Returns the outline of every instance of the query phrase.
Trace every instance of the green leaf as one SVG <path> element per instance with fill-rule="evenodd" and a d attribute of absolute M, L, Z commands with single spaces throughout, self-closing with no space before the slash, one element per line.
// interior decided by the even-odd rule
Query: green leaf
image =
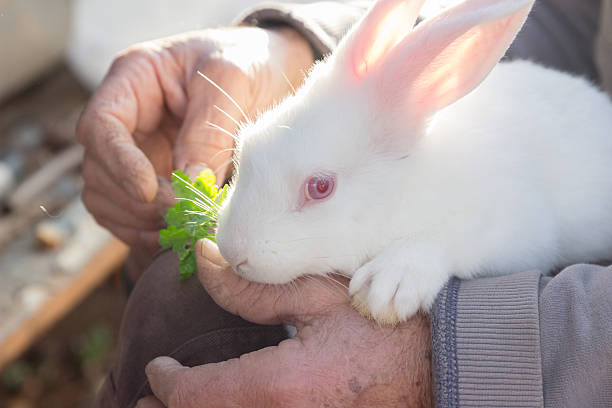
<path fill-rule="evenodd" d="M 170 226 L 166 229 L 160 231 L 159 244 L 164 248 L 172 248 L 173 251 L 176 252 L 180 260 L 184 259 L 188 254 L 187 243 L 190 243 L 192 238 L 190 234 L 186 231 L 182 229 L 178 229 L 174 226 Z"/>
<path fill-rule="evenodd" d="M 168 225 L 174 227 L 178 228 L 182 228 L 189 220 L 184 211 L 180 205 L 175 205 L 169 209 L 167 213 L 164 217 L 164 219 Z"/>
<path fill-rule="evenodd" d="M 191 186 L 192 184 L 190 176 L 179 170 L 177 170 L 172 173 L 172 180 L 171 184 L 173 188 L 174 193 L 177 198 L 191 198 L 194 194 L 192 190 L 187 186 Z"/>
<path fill-rule="evenodd" d="M 172 172 L 172 186 L 178 201 L 174 206 L 170 208 L 164 218 L 168 225 L 166 229 L 160 231 L 159 243 L 164 248 L 171 248 L 178 255 L 180 278 L 182 282 L 197 271 L 197 267 L 193 247 L 198 240 L 205 238 L 216 243 L 214 230 L 216 229 L 217 210 L 228 195 L 228 185 L 218 190 L 214 174 L 211 169 L 206 169 L 192 182 L 188 175 L 179 170 Z"/>
<path fill-rule="evenodd" d="M 195 256 L 191 250 L 191 256 L 187 257 L 179 262 L 179 266 L 180 282 L 185 280 L 197 272 L 197 266 Z"/>
<path fill-rule="evenodd" d="M 177 242 L 185 244 L 190 237 L 191 236 L 184 231 L 173 226 L 169 226 L 168 228 L 160 231 L 159 244 L 164 248 L 169 248 L 174 246 Z"/>
<path fill-rule="evenodd" d="M 210 232 L 209 228 L 203 227 L 198 227 L 200 228 L 196 228 L 196 229 L 193 236 L 193 240 L 194 244 L 201 239 L 206 238 L 211 239 L 209 238 L 214 237 L 214 233 Z"/>

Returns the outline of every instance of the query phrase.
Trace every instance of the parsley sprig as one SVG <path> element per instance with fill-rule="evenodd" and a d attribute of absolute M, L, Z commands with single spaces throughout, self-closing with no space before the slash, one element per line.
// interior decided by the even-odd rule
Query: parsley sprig
<path fill-rule="evenodd" d="M 206 169 L 192 182 L 188 175 L 179 170 L 172 172 L 172 186 L 178 201 L 174 206 L 170 208 L 164 218 L 168 227 L 160 231 L 159 244 L 164 248 L 171 248 L 178 255 L 179 263 L 180 280 L 183 281 L 192 275 L 197 271 L 194 249 L 196 242 L 204 237 L 215 242 L 215 231 L 218 211 L 227 194 L 227 185 L 221 189 L 217 187 L 214 173 L 210 169 Z"/>

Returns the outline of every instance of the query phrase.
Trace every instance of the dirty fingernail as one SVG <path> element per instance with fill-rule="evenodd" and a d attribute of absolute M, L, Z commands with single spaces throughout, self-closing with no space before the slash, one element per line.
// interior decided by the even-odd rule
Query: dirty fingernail
<path fill-rule="evenodd" d="M 139 233 L 139 237 L 142 243 L 146 246 L 152 248 L 159 248 L 159 232 L 157 231 L 140 231 Z"/>
<path fill-rule="evenodd" d="M 203 258 L 209 261 L 213 264 L 219 267 L 223 267 L 227 266 L 227 262 L 223 258 L 220 253 L 216 244 L 211 241 L 207 239 L 203 239 L 199 241 L 200 248 L 200 252 Z"/>
<path fill-rule="evenodd" d="M 210 259 L 213 254 L 214 256 L 214 252 L 215 250 L 214 245 L 210 240 L 206 239 L 202 239 L 197 243 L 200 245 L 201 253 L 202 256 L 207 259 Z"/>
<path fill-rule="evenodd" d="M 158 213 L 162 216 L 166 214 L 168 209 L 176 203 L 176 199 L 173 192 L 172 186 L 170 181 L 162 177 L 158 177 L 158 190 L 155 199 L 156 204 Z"/>

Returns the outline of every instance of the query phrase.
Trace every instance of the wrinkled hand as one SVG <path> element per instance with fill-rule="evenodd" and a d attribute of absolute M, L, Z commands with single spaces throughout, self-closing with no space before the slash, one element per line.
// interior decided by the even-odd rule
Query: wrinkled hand
<path fill-rule="evenodd" d="M 372 321 L 363 318 L 349 306 L 345 287 L 324 279 L 305 279 L 286 286 L 265 285 L 249 282 L 234 274 L 222 258 L 214 244 L 200 241 L 197 248 L 200 279 L 210 294 L 220 306 L 248 320 L 264 324 L 287 322 L 297 327 L 298 335 L 281 343 L 228 361 L 189 368 L 168 357 L 157 358 L 147 365 L 146 372 L 151 386 L 157 398 L 150 396 L 139 401 L 138 408 L 253 407 L 433 407 L 432 398 L 430 353 L 431 349 L 427 317 L 419 315 L 395 328 L 381 327 Z"/>
<path fill-rule="evenodd" d="M 228 174 L 233 140 L 231 136 L 244 118 L 239 109 L 197 72 L 205 74 L 232 96 L 249 118 L 289 92 L 289 81 L 296 87 L 304 76 L 301 71 L 312 63 L 312 53 L 306 42 L 289 29 L 268 30 L 247 27 L 198 31 L 140 44 L 125 51 L 117 57 L 103 82 L 90 100 L 77 125 L 77 138 L 86 148 L 83 166 L 84 187 L 83 201 L 98 222 L 130 246 L 145 245 L 156 248 L 158 232 L 162 223 L 161 214 L 172 204 L 173 196 L 167 179 L 173 169 L 186 169 L 188 173 L 197 173 L 203 164 L 215 170 L 220 181 Z"/>

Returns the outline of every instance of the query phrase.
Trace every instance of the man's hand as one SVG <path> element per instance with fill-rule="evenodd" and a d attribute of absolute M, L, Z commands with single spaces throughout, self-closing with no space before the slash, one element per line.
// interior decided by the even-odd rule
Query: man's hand
<path fill-rule="evenodd" d="M 138 408 L 255 407 L 432 407 L 432 399 L 429 325 L 426 317 L 419 315 L 395 328 L 383 327 L 363 318 L 349 306 L 346 289 L 337 282 L 320 278 L 306 279 L 284 286 L 263 285 L 246 281 L 234 274 L 212 243 L 201 241 L 197 248 L 200 279 L 212 297 L 224 308 L 249 320 L 260 323 L 288 322 L 298 328 L 298 335 L 273 347 L 266 348 L 225 362 L 188 368 L 167 357 L 157 358 L 148 365 L 146 371 L 151 386 L 157 398 L 150 396 L 139 401 Z"/>
<path fill-rule="evenodd" d="M 129 245 L 156 247 L 158 232 L 162 223 L 161 214 L 172 204 L 173 196 L 167 180 L 172 170 L 178 168 L 194 174 L 205 164 L 217 172 L 218 179 L 222 182 L 230 169 L 233 140 L 231 135 L 247 115 L 251 120 L 256 113 L 287 94 L 292 86 L 298 86 L 313 60 L 312 52 L 306 42 L 289 28 L 270 30 L 246 27 L 238 27 L 194 32 L 136 45 L 117 57 L 106 77 L 89 102 L 77 125 L 77 138 L 86 148 L 83 169 L 84 183 L 83 202 L 99 223 Z M 199 73 L 203 74 L 221 86 L 240 106 L 244 114 L 224 95 Z"/>

